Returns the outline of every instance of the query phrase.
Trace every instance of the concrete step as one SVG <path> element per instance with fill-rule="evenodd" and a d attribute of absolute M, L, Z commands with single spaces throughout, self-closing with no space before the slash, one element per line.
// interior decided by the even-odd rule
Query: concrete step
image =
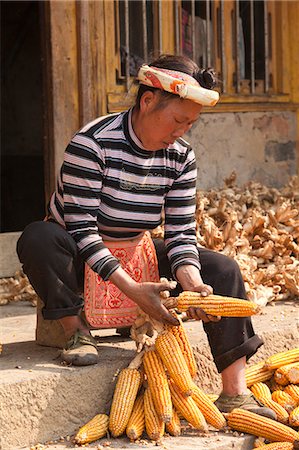
<path fill-rule="evenodd" d="M 98 365 L 78 368 L 62 365 L 59 359 L 59 350 L 51 348 L 37 346 L 34 341 L 36 316 L 35 309 L 29 303 L 21 302 L 0 307 L 0 341 L 3 345 L 3 352 L 0 358 L 1 371 L 0 392 L 0 421 L 2 429 L 0 435 L 0 448 L 4 450 L 27 448 L 35 444 L 58 439 L 62 436 L 73 435 L 80 426 L 101 411 L 108 413 L 117 375 L 120 369 L 128 365 L 135 352 L 134 343 L 129 339 L 120 338 L 113 330 L 97 330 L 92 332 L 98 342 L 101 357 Z M 299 303 L 277 303 L 274 307 L 266 306 L 262 314 L 253 318 L 255 330 L 264 338 L 265 344 L 250 361 L 255 362 L 279 351 L 299 346 L 298 317 Z M 197 384 L 207 392 L 220 392 L 220 377 L 215 368 L 205 334 L 200 322 L 186 322 L 186 326 L 198 363 L 198 371 Z M 206 438 L 215 447 L 210 447 L 195 433 L 191 435 L 178 438 L 166 438 L 165 445 L 174 439 L 178 448 L 188 438 L 195 442 L 194 447 L 189 442 L 184 448 L 230 448 L 249 449 L 248 439 L 243 436 L 237 441 L 233 438 L 234 447 L 228 447 L 227 441 L 221 446 L 228 435 L 217 433 L 217 444 L 210 438 Z M 117 448 L 132 448 L 132 444 L 125 439 L 116 440 L 112 439 L 111 446 Z M 241 440 L 245 441 L 237 447 Z"/>

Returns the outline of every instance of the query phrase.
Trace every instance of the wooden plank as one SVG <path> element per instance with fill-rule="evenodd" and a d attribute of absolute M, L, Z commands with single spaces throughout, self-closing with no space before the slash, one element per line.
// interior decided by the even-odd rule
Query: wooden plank
<path fill-rule="evenodd" d="M 48 147 L 46 151 L 47 155 L 46 168 L 46 198 L 51 193 L 55 185 L 55 180 L 59 170 L 62 161 L 65 148 L 74 132 L 79 128 L 79 109 L 78 86 L 78 62 L 76 18 L 76 2 L 72 0 L 67 1 L 51 2 L 43 2 L 43 24 L 45 27 L 47 43 L 44 43 L 44 56 L 46 60 L 45 65 L 47 73 L 46 82 L 46 103 L 48 110 L 48 126 L 46 131 L 48 135 L 47 139 Z"/>
<path fill-rule="evenodd" d="M 92 51 L 94 46 L 93 35 L 94 27 L 93 18 L 94 2 L 82 2 L 77 2 L 78 30 L 78 52 L 79 86 L 79 99 L 80 121 L 80 126 L 94 119 L 96 114 L 96 99 L 94 81 L 94 75 L 96 70 L 94 58 L 93 59 L 94 52 Z"/>

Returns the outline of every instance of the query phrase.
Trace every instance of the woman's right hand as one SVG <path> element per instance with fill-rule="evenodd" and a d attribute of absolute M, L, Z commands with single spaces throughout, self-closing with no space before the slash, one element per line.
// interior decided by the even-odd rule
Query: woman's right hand
<path fill-rule="evenodd" d="M 169 325 L 178 326 L 179 322 L 176 318 L 172 316 L 164 305 L 161 303 L 160 292 L 172 289 L 169 281 L 157 282 L 144 282 L 138 283 L 131 278 L 120 266 L 112 274 L 109 279 L 112 282 L 133 301 L 147 314 L 154 319 L 164 324 Z"/>
<path fill-rule="evenodd" d="M 170 290 L 171 288 L 168 281 L 166 282 L 147 282 L 137 283 L 130 296 L 131 299 L 147 314 L 151 317 L 167 325 L 178 326 L 179 322 L 176 318 L 171 315 L 165 306 L 161 302 L 160 292 Z"/>

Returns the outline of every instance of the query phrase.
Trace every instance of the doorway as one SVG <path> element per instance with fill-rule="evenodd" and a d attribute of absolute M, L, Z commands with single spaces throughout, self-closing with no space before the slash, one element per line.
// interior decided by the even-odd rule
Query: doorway
<path fill-rule="evenodd" d="M 1 130 L 1 210 L 0 233 L 22 231 L 27 224 L 33 221 L 43 219 L 45 212 L 44 174 L 43 105 L 42 56 L 40 30 L 40 2 L 34 1 L 0 1 L 1 11 Z"/>

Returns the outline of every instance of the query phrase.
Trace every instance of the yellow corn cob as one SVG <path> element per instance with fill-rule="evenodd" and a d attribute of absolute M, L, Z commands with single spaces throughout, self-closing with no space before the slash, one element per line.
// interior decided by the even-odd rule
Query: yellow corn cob
<path fill-rule="evenodd" d="M 150 389 L 146 388 L 144 395 L 144 401 L 145 423 L 146 431 L 149 438 L 156 441 L 162 438 L 164 434 L 165 428 L 165 424 L 159 417 L 155 409 L 153 400 Z"/>
<path fill-rule="evenodd" d="M 246 368 L 245 373 L 245 377 L 247 386 L 249 387 L 255 383 L 259 382 L 263 382 L 269 380 L 272 376 L 274 372 L 273 370 L 269 370 L 264 368 L 264 361 L 260 361 L 262 362 L 256 363 L 256 364 Z"/>
<path fill-rule="evenodd" d="M 168 423 L 166 423 L 166 428 L 167 432 L 173 436 L 179 436 L 181 433 L 181 425 L 179 416 L 175 409 L 173 408 L 172 414 L 172 418 L 170 422 Z"/>
<path fill-rule="evenodd" d="M 132 441 L 136 440 L 140 438 L 144 430 L 145 426 L 144 401 L 144 394 L 140 394 L 137 398 L 134 404 L 133 410 L 127 425 L 126 429 L 126 433 L 129 439 Z"/>
<path fill-rule="evenodd" d="M 238 408 L 227 414 L 228 425 L 233 429 L 254 435 L 263 437 L 272 441 L 282 441 L 293 442 L 299 439 L 299 433 L 288 426 L 263 416 L 253 413 L 249 411 Z"/>
<path fill-rule="evenodd" d="M 288 393 L 297 403 L 298 405 L 299 403 L 299 386 L 294 384 L 290 384 L 285 387 L 284 392 Z"/>
<path fill-rule="evenodd" d="M 259 450 L 293 450 L 294 448 L 293 443 L 289 442 L 273 442 L 275 443 L 266 444 L 258 447 Z"/>
<path fill-rule="evenodd" d="M 293 398 L 288 394 L 284 391 L 278 390 L 279 391 L 274 391 L 272 394 L 272 399 L 276 402 L 282 406 L 290 413 L 297 405 L 297 404 Z"/>
<path fill-rule="evenodd" d="M 261 382 L 257 382 L 252 385 L 250 389 L 251 391 L 257 399 L 264 397 L 271 399 L 271 393 L 270 389 L 266 384 Z"/>
<path fill-rule="evenodd" d="M 294 384 L 298 384 L 299 382 L 299 364 L 297 361 L 296 363 L 292 363 L 290 364 L 284 365 L 275 370 L 274 377 L 275 381 L 279 384 L 284 385 L 290 384 L 288 383 Z"/>
<path fill-rule="evenodd" d="M 202 413 L 191 396 L 185 397 L 180 391 L 175 383 L 171 379 L 169 383 L 173 404 L 176 409 L 193 427 L 201 431 L 207 432 L 207 425 L 204 417 Z"/>
<path fill-rule="evenodd" d="M 192 398 L 195 402 L 200 410 L 203 414 L 207 422 L 211 424 L 215 429 L 220 429 L 226 426 L 226 421 L 223 415 L 216 406 L 209 398 L 199 387 L 195 385 L 192 394 Z"/>
<path fill-rule="evenodd" d="M 260 311 L 260 307 L 256 303 L 242 299 L 217 295 L 210 295 L 206 297 L 202 297 L 199 293 L 188 291 L 183 291 L 177 298 L 177 308 L 179 311 L 184 312 L 190 307 L 201 308 L 208 314 L 227 317 L 244 317 L 251 316 L 258 313 Z"/>
<path fill-rule="evenodd" d="M 289 423 L 290 425 L 295 427 L 299 427 L 299 406 L 292 410 L 289 417 Z"/>
<path fill-rule="evenodd" d="M 279 422 L 287 424 L 288 422 L 289 415 L 286 409 L 280 404 L 275 401 L 271 398 L 266 397 L 262 398 L 262 397 L 258 399 L 266 406 L 271 409 L 276 413 L 277 419 Z"/>
<path fill-rule="evenodd" d="M 140 384 L 141 375 L 137 367 L 139 367 L 142 361 L 143 354 L 141 351 L 126 369 L 122 369 L 118 377 L 113 397 L 110 414 L 109 423 L 109 429 L 114 437 L 120 436 L 126 429 L 129 419 L 131 415 Z"/>
<path fill-rule="evenodd" d="M 170 375 L 173 380 L 177 385 L 184 395 L 188 396 L 192 394 L 193 382 L 187 365 L 179 345 L 175 337 L 170 331 L 167 330 L 159 334 L 155 342 L 156 349 Z"/>
<path fill-rule="evenodd" d="M 82 427 L 79 430 L 75 437 L 75 444 L 84 444 L 89 443 L 101 438 L 101 437 L 105 436 L 108 430 L 109 417 L 105 414 L 98 414 Z"/>
<path fill-rule="evenodd" d="M 181 319 L 180 319 L 178 315 L 174 316 L 179 320 L 180 324 L 179 326 L 171 326 L 167 327 L 173 335 L 174 335 L 178 342 L 190 372 L 192 378 L 194 378 L 197 372 L 197 366 L 193 351 Z"/>
<path fill-rule="evenodd" d="M 295 348 L 293 349 L 277 353 L 273 355 L 266 359 L 265 364 L 265 368 L 270 369 L 275 369 L 287 364 L 293 363 L 299 361 L 299 348 Z"/>
<path fill-rule="evenodd" d="M 161 420 L 166 423 L 171 420 L 172 409 L 172 405 L 171 396 L 166 373 L 164 368 L 163 363 L 158 353 L 153 349 L 149 349 L 151 350 L 146 351 L 143 358 L 143 363 L 145 372 L 147 377 L 148 385 L 152 395 L 156 411 Z"/>

